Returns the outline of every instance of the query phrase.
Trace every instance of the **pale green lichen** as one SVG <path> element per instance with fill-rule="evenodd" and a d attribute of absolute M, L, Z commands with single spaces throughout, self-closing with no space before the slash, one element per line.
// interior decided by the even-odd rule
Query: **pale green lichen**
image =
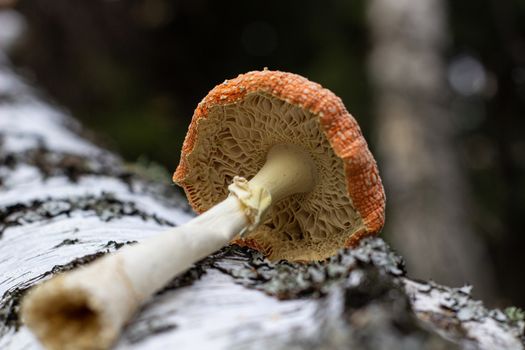
<path fill-rule="evenodd" d="M 525 321 L 525 311 L 518 307 L 507 307 L 504 311 L 505 314 L 508 318 L 510 322 L 518 323 L 519 322 Z"/>

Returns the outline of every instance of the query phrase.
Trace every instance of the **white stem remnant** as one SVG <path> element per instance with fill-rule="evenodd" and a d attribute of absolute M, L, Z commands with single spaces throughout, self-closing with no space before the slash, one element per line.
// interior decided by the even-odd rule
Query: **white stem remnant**
<path fill-rule="evenodd" d="M 27 295 L 22 306 L 22 319 L 48 349 L 108 349 L 117 338 L 121 329 L 143 302 L 177 275 L 186 270 L 194 263 L 224 246 L 239 233 L 256 227 L 272 203 L 288 195 L 310 191 L 315 184 L 315 168 L 309 156 L 295 146 L 281 145 L 272 148 L 268 155 L 266 164 L 250 182 L 238 177 L 229 188 L 231 193 L 229 197 L 200 216 L 183 225 L 165 232 L 136 245 L 126 247 L 89 265 L 56 277 L 38 286 Z"/>

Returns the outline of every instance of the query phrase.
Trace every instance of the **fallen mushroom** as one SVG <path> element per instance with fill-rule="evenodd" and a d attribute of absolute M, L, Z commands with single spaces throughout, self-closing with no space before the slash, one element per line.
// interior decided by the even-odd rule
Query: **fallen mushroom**
<path fill-rule="evenodd" d="M 22 320 L 48 349 L 107 349 L 116 340 L 121 329 L 141 304 L 157 290 L 197 261 L 232 241 L 262 251 L 271 259 L 285 259 L 293 261 L 320 260 L 332 255 L 341 247 L 353 246 L 363 237 L 377 233 L 383 225 L 385 197 L 375 161 L 368 148 L 357 123 L 346 110 L 340 99 L 328 90 L 295 74 L 265 70 L 244 74 L 215 87 L 197 107 L 184 142 L 180 163 L 173 177 L 174 181 L 183 187 L 193 208 L 202 214 L 188 223 L 102 258 L 87 266 L 58 276 L 41 284 L 29 292 L 22 305 Z"/>

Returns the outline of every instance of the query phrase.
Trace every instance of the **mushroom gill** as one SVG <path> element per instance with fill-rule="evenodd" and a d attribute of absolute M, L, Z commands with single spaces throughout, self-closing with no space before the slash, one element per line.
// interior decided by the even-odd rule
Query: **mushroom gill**
<path fill-rule="evenodd" d="M 272 260 L 284 259 L 294 261 L 323 259 L 336 253 L 354 233 L 364 230 L 363 220 L 353 206 L 347 190 L 343 162 L 334 152 L 320 126 L 319 117 L 301 108 L 261 92 L 248 94 L 244 99 L 233 104 L 219 105 L 210 108 L 207 117 L 197 121 L 198 136 L 193 152 L 188 155 L 189 172 L 186 177 L 188 185 L 185 191 L 199 193 L 192 204 L 198 212 L 204 212 L 228 196 L 227 188 L 234 176 L 239 175 L 250 180 L 265 163 L 267 153 L 273 145 L 294 144 L 307 151 L 314 161 L 319 177 L 314 190 L 309 193 L 292 195 L 275 203 L 260 226 L 244 240 L 238 239 L 236 243 L 250 245 L 263 251 Z"/>

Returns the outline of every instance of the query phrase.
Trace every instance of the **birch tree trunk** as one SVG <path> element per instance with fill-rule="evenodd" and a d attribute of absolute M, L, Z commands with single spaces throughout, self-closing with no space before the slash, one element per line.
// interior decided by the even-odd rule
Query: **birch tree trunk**
<path fill-rule="evenodd" d="M 255 252 L 237 247 L 228 247 L 201 261 L 154 296 L 129 323 L 115 347 L 119 349 L 319 349 L 407 349 L 496 348 L 523 349 L 523 321 L 518 314 L 507 315 L 498 310 L 489 311 L 469 296 L 470 288 L 453 289 L 434 284 L 414 281 L 405 277 L 403 261 L 380 239 L 369 239 L 354 251 L 344 250 L 327 262 L 306 264 L 271 263 Z M 19 319 L 20 300 L 30 287 L 54 275 L 88 263 L 127 244 L 133 243 L 192 218 L 188 207 L 170 185 L 153 182 L 131 170 L 118 157 L 86 140 L 80 127 L 64 111 L 44 101 L 14 73 L 5 57 L 0 57 L 0 349 L 40 349 L 37 342 Z"/>
<path fill-rule="evenodd" d="M 405 258 L 412 276 L 425 279 L 431 279 L 456 286 L 468 281 L 476 287 L 478 296 L 488 299 L 494 298 L 494 285 L 493 270 L 483 242 L 474 233 L 466 217 L 469 193 L 454 145 L 455 134 L 445 76 L 444 50 L 448 39 L 445 4 L 444 0 L 374 0 L 369 3 L 368 16 L 373 40 L 373 48 L 370 60 L 371 78 L 375 89 L 377 112 L 377 144 L 389 200 L 387 229 L 394 244 Z"/>

